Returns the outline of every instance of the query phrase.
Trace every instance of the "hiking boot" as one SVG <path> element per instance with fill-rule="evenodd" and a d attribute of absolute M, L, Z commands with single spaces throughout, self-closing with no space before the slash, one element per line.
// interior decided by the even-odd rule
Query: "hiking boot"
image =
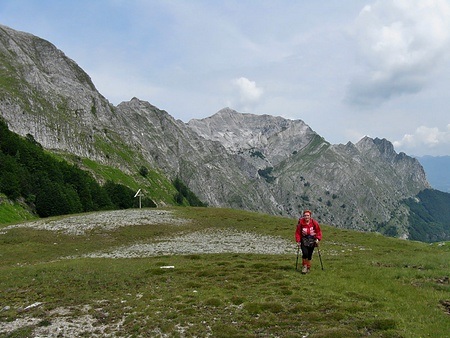
<path fill-rule="evenodd" d="M 308 267 L 305 265 L 303 265 L 301 273 L 304 274 L 308 273 L 309 271 Z"/>
<path fill-rule="evenodd" d="M 309 273 L 311 268 L 311 261 L 309 260 L 306 261 L 307 272 L 305 273 Z"/>

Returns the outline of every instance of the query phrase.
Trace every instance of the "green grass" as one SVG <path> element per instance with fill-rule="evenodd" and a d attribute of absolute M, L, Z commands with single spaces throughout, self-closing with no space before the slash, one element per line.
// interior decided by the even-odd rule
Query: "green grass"
<path fill-rule="evenodd" d="M 105 233 L 95 231 L 88 235 L 79 237 L 28 229 L 12 229 L 0 235 L 0 324 L 27 316 L 39 318 L 41 326 L 51 325 L 56 319 L 52 310 L 63 308 L 71 309 L 71 315 L 75 317 L 87 312 L 96 320 L 96 325 L 111 324 L 124 320 L 117 336 L 142 337 L 167 335 L 173 337 L 303 337 L 446 337 L 450 331 L 450 311 L 443 304 L 450 301 L 449 282 L 450 245 L 427 244 L 393 239 L 374 234 L 344 230 L 323 226 L 324 239 L 321 246 L 321 254 L 325 270 L 321 270 L 318 256 L 314 256 L 312 272 L 302 276 L 295 268 L 296 251 L 294 244 L 292 254 L 274 255 L 242 254 L 212 254 L 123 259 L 94 259 L 82 258 L 63 260 L 59 258 L 140 242 L 150 242 L 157 236 L 170 236 L 206 228 L 228 228 L 265 235 L 278 236 L 294 241 L 295 220 L 229 209 L 199 208 L 175 208 L 176 214 L 195 220 L 181 229 L 165 225 L 128 227 Z M 35 326 L 29 325 L 16 330 L 5 337 L 29 337 Z M 43 304 L 27 310 L 23 308 L 36 302 Z M 173 265 L 175 269 L 161 269 L 167 265 Z"/>
<path fill-rule="evenodd" d="M 11 202 L 6 197 L 4 194 L 0 194 L 0 224 L 6 224 L 24 221 L 29 220 L 36 218 L 37 217 L 33 215 L 20 204 Z"/>

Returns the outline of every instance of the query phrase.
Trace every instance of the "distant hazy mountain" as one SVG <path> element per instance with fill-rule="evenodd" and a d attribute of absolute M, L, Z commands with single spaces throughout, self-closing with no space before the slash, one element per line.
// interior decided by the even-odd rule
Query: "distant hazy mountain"
<path fill-rule="evenodd" d="M 421 157 L 417 157 L 417 158 L 424 168 L 428 181 L 433 188 L 445 192 L 450 192 L 450 156 L 440 156 L 436 157 L 430 156 L 425 156 Z"/>

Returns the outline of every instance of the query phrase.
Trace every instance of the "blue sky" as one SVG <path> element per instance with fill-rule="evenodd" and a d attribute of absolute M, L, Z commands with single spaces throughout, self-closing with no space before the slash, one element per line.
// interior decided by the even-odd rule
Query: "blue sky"
<path fill-rule="evenodd" d="M 137 97 L 165 110 L 175 118 L 186 122 L 193 118 L 206 118 L 224 107 L 255 114 L 267 114 L 305 121 L 310 127 L 331 143 L 356 142 L 365 136 L 385 138 L 394 143 L 397 152 L 403 151 L 410 155 L 450 155 L 450 0 L 330 0 L 326 1 L 292 0 L 233 0 L 229 1 L 199 0 L 172 1 L 140 0 L 0 0 L 0 23 L 17 30 L 28 32 L 50 41 L 81 66 L 91 77 L 98 90 L 114 105 Z"/>

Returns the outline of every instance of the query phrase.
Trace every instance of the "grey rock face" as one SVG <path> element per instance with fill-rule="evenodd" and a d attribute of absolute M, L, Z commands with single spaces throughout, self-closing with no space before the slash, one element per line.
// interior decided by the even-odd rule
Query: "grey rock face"
<path fill-rule="evenodd" d="M 266 160 L 262 163 L 273 165 L 277 165 L 288 157 L 292 155 L 294 149 L 298 150 L 304 148 L 316 134 L 303 121 L 299 120 L 295 121 L 273 116 L 265 115 L 241 114 L 229 108 L 224 108 L 210 118 L 200 120 L 196 119 L 189 121 L 188 126 L 205 138 L 210 140 L 219 141 L 225 148 L 234 153 L 250 152 L 250 156 Z"/>
<path fill-rule="evenodd" d="M 355 145 L 351 143 L 344 145 L 331 145 L 313 131 L 302 121 L 292 121 L 278 117 L 241 114 L 227 108 L 208 118 L 190 121 L 188 125 L 205 138 L 219 141 L 230 151 L 250 162 L 260 169 L 270 169 L 270 173 L 265 176 L 271 192 L 282 208 L 283 214 L 294 215 L 307 208 L 314 210 L 317 217 L 322 221 L 339 226 L 364 230 L 374 230 L 381 225 L 392 224 L 400 229 L 400 233 L 407 233 L 405 220 L 409 211 L 400 203 L 403 198 L 414 195 L 419 191 L 429 186 L 422 168 L 418 161 L 402 153 L 397 154 L 389 141 L 365 137 Z M 266 174 L 268 170 L 259 173 Z"/>
<path fill-rule="evenodd" d="M 147 102 L 134 98 L 130 101 L 121 103 L 117 108 L 117 113 L 122 122 L 123 130 L 121 134 L 124 140 L 132 141 L 144 156 L 156 166 L 171 177 L 179 176 L 202 200 L 213 206 L 232 207 L 269 212 L 277 211 L 277 204 L 271 202 L 269 188 L 259 180 L 256 169 L 242 158 L 226 150 L 220 143 L 206 140 L 189 128 L 182 122 L 176 120 L 167 113 L 158 109 Z"/>
<path fill-rule="evenodd" d="M 106 156 L 98 148 L 95 143 L 97 137 L 105 137 L 105 129 L 118 124 L 115 115 L 113 106 L 97 91 L 90 78 L 76 63 L 67 57 L 52 44 L 30 34 L 15 31 L 5 26 L 0 26 L 0 52 L 1 56 L 0 71 L 5 84 L 0 90 L 0 108 L 2 115 L 9 124 L 11 130 L 21 135 L 30 134 L 46 148 L 65 151 L 84 157 L 89 157 L 101 161 L 106 161 Z"/>
<path fill-rule="evenodd" d="M 199 198 L 212 206 L 239 208 L 295 217 L 305 208 L 311 209 L 319 220 L 336 226 L 366 230 L 375 230 L 382 226 L 394 226 L 407 237 L 407 210 L 400 201 L 429 186 L 419 162 L 403 153 L 397 154 L 389 141 L 365 137 L 356 144 L 331 145 L 301 120 L 290 120 L 275 116 L 242 114 L 227 108 L 206 119 L 192 120 L 185 124 L 147 102 L 134 98 L 115 107 L 97 91 L 89 76 L 75 63 L 50 43 L 32 35 L 0 26 L 0 75 L 3 80 L 0 86 L 0 112 L 12 131 L 22 135 L 30 134 L 47 149 L 90 159 L 130 172 L 143 163 L 171 178 L 180 177 Z"/>

